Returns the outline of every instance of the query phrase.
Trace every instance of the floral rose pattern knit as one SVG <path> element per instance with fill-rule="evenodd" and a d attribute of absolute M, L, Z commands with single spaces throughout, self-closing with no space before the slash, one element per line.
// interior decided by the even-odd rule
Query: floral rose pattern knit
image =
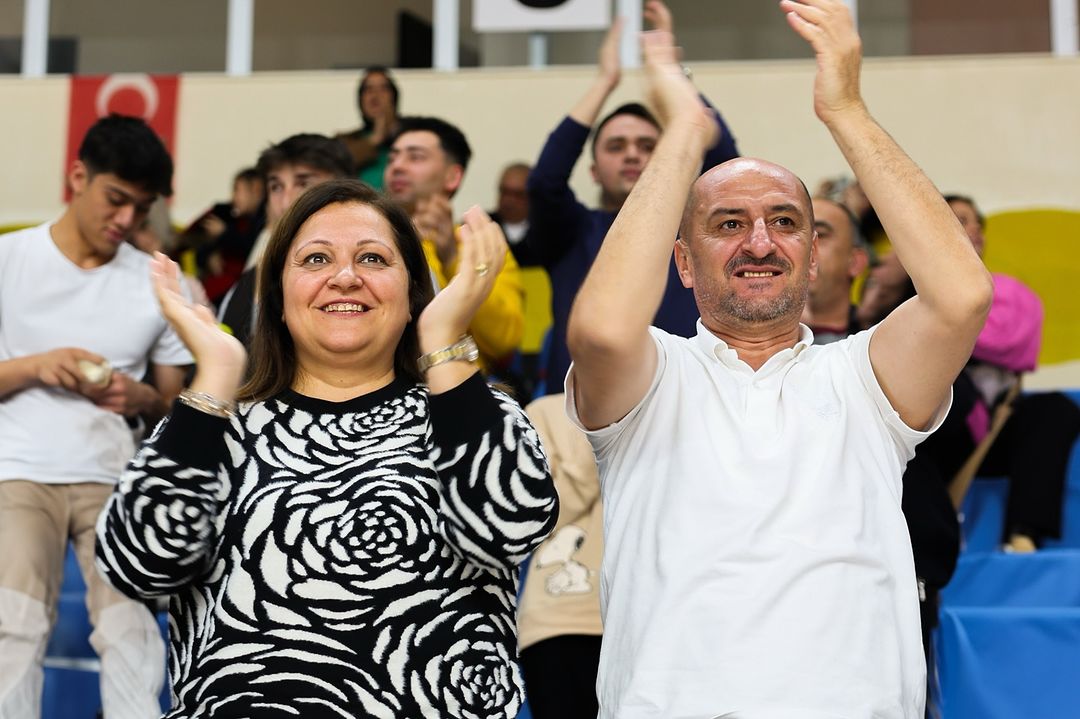
<path fill-rule="evenodd" d="M 557 498 L 537 436 L 517 404 L 476 377 L 439 396 L 401 381 L 346 403 L 331 403 L 288 392 L 271 400 L 242 406 L 233 420 L 218 419 L 179 404 L 131 462 L 98 523 L 98 566 L 115 587 L 135 598 L 170 595 L 170 662 L 174 706 L 166 717 L 515 717 L 523 697 L 516 661 L 515 598 L 518 565 L 549 532 L 557 516 Z"/>

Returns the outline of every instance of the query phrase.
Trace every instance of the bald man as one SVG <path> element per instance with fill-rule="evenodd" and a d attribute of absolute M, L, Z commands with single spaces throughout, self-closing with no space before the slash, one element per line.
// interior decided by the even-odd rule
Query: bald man
<path fill-rule="evenodd" d="M 668 33 L 644 35 L 647 77 L 666 131 L 605 241 L 573 308 L 568 332 L 573 365 L 567 379 L 568 412 L 588 435 L 601 468 L 605 546 L 601 582 L 605 634 L 597 685 L 602 717 L 866 717 L 915 719 L 923 716 L 925 683 L 916 576 L 900 502 L 903 465 L 949 409 L 949 387 L 970 353 L 991 302 L 992 282 L 960 226 L 930 181 L 870 116 L 857 89 L 862 46 L 842 0 L 781 0 L 788 24 L 814 49 L 818 65 L 813 104 L 877 210 L 919 293 L 873 329 L 829 345 L 813 346 L 812 332 L 798 321 L 819 263 L 812 205 L 803 183 L 786 168 L 749 158 L 730 160 L 695 180 L 702 151 L 713 141 L 714 127 L 680 68 Z M 675 257 L 682 282 L 693 290 L 700 315 L 696 337 L 682 339 L 649 326 L 664 291 L 666 265 L 676 233 Z"/>

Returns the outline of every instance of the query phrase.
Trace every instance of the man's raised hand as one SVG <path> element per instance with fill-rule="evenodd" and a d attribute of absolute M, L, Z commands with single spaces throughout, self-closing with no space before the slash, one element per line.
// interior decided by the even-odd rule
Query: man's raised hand
<path fill-rule="evenodd" d="M 457 241 L 454 235 L 454 225 L 451 201 L 449 197 L 441 193 L 437 193 L 417 200 L 413 221 L 421 237 L 434 243 L 437 255 L 448 275 L 449 269 L 457 260 Z"/>
<path fill-rule="evenodd" d="M 814 106 L 817 116 L 826 123 L 848 110 L 864 111 L 864 107 L 859 88 L 859 78 L 861 59 L 861 41 L 849 11 L 841 0 L 780 0 L 780 8 L 785 12 L 787 21 L 794 31 L 810 44 L 815 53 L 818 69 L 814 87 Z"/>
<path fill-rule="evenodd" d="M 719 130 L 711 110 L 704 104 L 679 64 L 679 49 L 674 44 L 672 35 L 669 31 L 657 30 L 642 33 L 641 42 L 648 85 L 649 98 L 665 131 L 674 123 L 682 123 L 684 131 L 698 132 L 703 141 L 702 150 L 715 144 Z"/>
<path fill-rule="evenodd" d="M 617 16 L 605 36 L 598 53 L 598 68 L 600 76 L 613 88 L 619 83 L 621 76 L 621 63 L 619 53 L 619 48 L 623 25 L 623 18 Z"/>
<path fill-rule="evenodd" d="M 674 34 L 673 18 L 669 9 L 662 0 L 648 0 L 645 4 L 643 12 L 643 16 L 646 22 L 650 25 L 652 29 L 665 31 Z"/>

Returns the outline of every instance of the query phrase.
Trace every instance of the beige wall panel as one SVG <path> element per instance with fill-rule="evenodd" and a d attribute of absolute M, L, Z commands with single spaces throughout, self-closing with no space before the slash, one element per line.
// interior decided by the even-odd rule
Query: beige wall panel
<path fill-rule="evenodd" d="M 38 222 L 56 217 L 62 209 L 62 193 L 68 112 L 69 84 L 66 78 L 24 79 L 0 76 L 0 107 L 4 108 L 0 122 L 0 156 L 3 160 L 0 176 L 0 224 Z"/>
<path fill-rule="evenodd" d="M 1037 206 L 1080 208 L 1080 132 L 1080 96 L 1061 92 L 1061 88 L 1080 86 L 1080 60 L 1019 56 L 888 60 L 874 58 L 865 63 L 864 89 L 872 111 L 944 190 L 969 192 L 988 210 Z M 178 168 L 173 216 L 184 222 L 213 201 L 227 197 L 232 172 L 251 163 L 266 144 L 298 131 L 330 132 L 355 126 L 355 72 L 258 74 L 244 79 L 192 74 L 182 80 L 177 136 Z M 397 72 L 405 114 L 440 114 L 463 127 L 475 148 L 474 160 L 455 205 L 461 210 L 474 203 L 491 206 L 499 170 L 509 160 L 534 160 L 545 137 L 594 78 L 590 68 L 567 68 L 537 72 L 523 69 L 442 74 L 424 71 Z M 847 172 L 844 162 L 811 110 L 812 63 L 804 61 L 695 64 L 695 80 L 726 116 L 743 152 L 785 163 L 812 185 L 823 177 Z M 48 218 L 60 209 L 58 178 L 66 129 L 67 83 L 62 78 L 33 81 L 0 78 L 0 155 L 6 159 L 0 195 L 0 223 Z M 596 200 L 585 159 L 577 167 L 572 184 L 587 204 Z M 638 76 L 630 74 L 606 107 L 640 97 Z"/>

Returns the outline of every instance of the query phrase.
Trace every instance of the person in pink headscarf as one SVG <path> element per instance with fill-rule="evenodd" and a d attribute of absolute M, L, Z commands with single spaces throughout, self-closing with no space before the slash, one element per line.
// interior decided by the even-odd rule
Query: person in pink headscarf
<path fill-rule="evenodd" d="M 1013 411 L 977 472 L 981 476 L 1008 476 L 1011 481 L 1003 538 L 1006 551 L 1033 552 L 1044 539 L 1060 537 L 1062 498 L 1067 465 L 1072 447 L 1080 431 L 1080 408 L 1060 392 L 1020 394 L 1013 403 Z M 977 390 L 976 402 L 966 421 L 974 444 L 980 442 L 989 430 L 991 413 L 1022 375 L 1035 369 L 1040 348 L 1044 313 L 1039 296 L 1017 278 L 993 272 L 994 291 L 992 306 L 984 328 L 977 340 L 966 373 Z M 950 195 L 945 197 L 981 257 L 984 247 L 984 219 L 971 197 Z"/>
<path fill-rule="evenodd" d="M 1060 392 L 1019 393 L 1011 402 L 1012 411 L 975 473 L 980 477 L 1007 477 L 1011 480 L 1001 544 L 1006 551 L 1034 552 L 1045 539 L 1061 537 L 1063 496 L 1070 454 L 1080 432 L 1080 407 Z M 1018 279 L 1001 273 L 992 273 L 993 297 L 990 313 L 973 349 L 970 361 L 953 386 L 953 406 L 943 426 L 919 447 L 919 452 L 931 460 L 945 478 L 954 477 L 990 431 L 993 412 L 1005 401 L 1024 373 L 1035 369 L 1040 348 L 1044 314 L 1040 297 Z M 856 314 L 861 326 L 871 326 L 914 293 L 912 282 L 894 253 L 880 258 L 870 273 Z M 984 249 L 984 218 L 971 198 L 959 194 L 944 197 L 981 257 Z"/>

